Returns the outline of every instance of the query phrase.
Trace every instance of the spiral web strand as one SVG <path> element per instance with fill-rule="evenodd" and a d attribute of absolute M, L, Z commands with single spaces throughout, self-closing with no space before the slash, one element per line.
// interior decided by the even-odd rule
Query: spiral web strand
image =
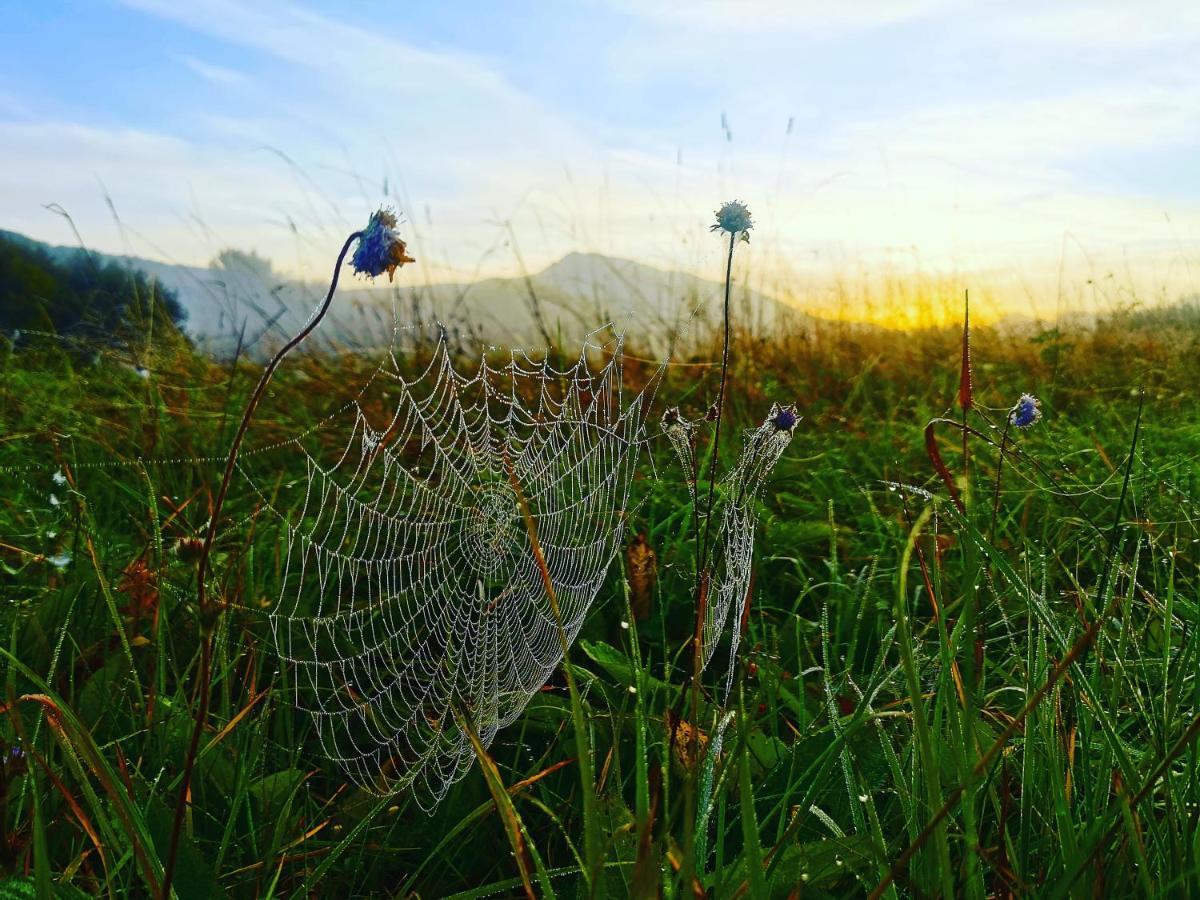
<path fill-rule="evenodd" d="M 282 589 L 269 617 L 277 650 L 294 680 L 296 703 L 311 714 L 324 750 L 357 784 L 382 795 L 408 789 L 429 810 L 473 764 L 473 751 L 455 716 L 467 714 L 485 745 L 518 716 L 562 659 L 558 628 L 520 504 L 528 504 L 568 640 L 574 639 L 621 543 L 630 484 L 644 438 L 645 391 L 627 400 L 622 391 L 621 340 L 601 344 L 593 335 L 574 364 L 560 369 L 515 350 L 503 366 L 489 363 L 485 354 L 473 374 L 459 373 L 443 343 L 423 373 L 407 380 L 396 366 L 382 369 L 376 381 L 381 404 L 361 396 L 342 413 L 348 420 L 339 437 L 315 449 L 302 445 L 306 476 L 283 486 L 259 468 L 272 454 L 253 456 L 256 472 L 243 471 L 282 525 Z"/>

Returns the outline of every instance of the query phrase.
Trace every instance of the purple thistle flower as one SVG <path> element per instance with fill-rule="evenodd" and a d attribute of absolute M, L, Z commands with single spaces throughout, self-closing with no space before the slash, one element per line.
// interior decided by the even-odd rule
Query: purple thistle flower
<path fill-rule="evenodd" d="M 371 215 L 368 224 L 361 233 L 350 263 L 356 273 L 374 278 L 386 271 L 391 282 L 395 269 L 407 263 L 416 261 L 406 253 L 406 245 L 396 232 L 397 218 L 392 211 L 382 208 Z"/>
<path fill-rule="evenodd" d="M 1010 411 L 1008 420 L 1010 424 L 1020 429 L 1026 429 L 1037 423 L 1041 418 L 1042 414 L 1039 400 L 1031 394 L 1026 393 L 1021 395 L 1018 401 Z"/>

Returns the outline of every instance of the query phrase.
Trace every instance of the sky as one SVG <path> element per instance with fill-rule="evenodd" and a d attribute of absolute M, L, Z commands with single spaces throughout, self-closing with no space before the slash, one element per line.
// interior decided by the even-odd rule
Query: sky
<path fill-rule="evenodd" d="M 754 240 L 738 260 L 767 288 L 806 306 L 883 290 L 892 278 L 954 293 L 973 286 L 1001 310 L 1103 294 L 1106 303 L 1194 293 L 1200 215 L 1200 3 L 1046 2 L 751 0 L 514 0 L 505 3 L 284 0 L 16 0 L 0 9 L 0 226 L 46 241 L 201 265 L 225 247 L 256 250 L 288 275 L 323 278 L 343 238 L 384 201 L 398 209 L 418 263 L 407 277 L 446 282 L 539 269 L 572 251 L 600 252 L 719 276 L 724 251 L 706 228 L 721 201 L 741 198 L 755 213 Z"/>

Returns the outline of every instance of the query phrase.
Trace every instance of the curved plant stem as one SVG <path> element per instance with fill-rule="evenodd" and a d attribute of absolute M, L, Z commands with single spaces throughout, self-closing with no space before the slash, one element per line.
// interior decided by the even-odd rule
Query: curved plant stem
<path fill-rule="evenodd" d="M 163 900 L 169 899 L 183 823 L 189 800 L 192 776 L 199 749 L 200 738 L 208 716 L 211 694 L 213 644 L 217 622 L 224 605 L 211 603 L 207 593 L 207 578 L 211 553 L 218 527 L 220 516 L 229 487 L 239 451 L 255 411 L 274 373 L 287 355 L 307 338 L 323 320 L 331 305 L 337 286 L 342 265 L 351 246 L 362 234 L 356 231 L 347 238 L 337 258 L 329 287 L 323 303 L 305 326 L 275 354 L 265 368 L 246 406 L 241 422 L 229 448 L 222 480 L 214 502 L 198 564 L 197 606 L 201 624 L 201 654 L 197 689 L 198 701 L 193 728 L 184 766 L 165 865 L 161 893 Z"/>

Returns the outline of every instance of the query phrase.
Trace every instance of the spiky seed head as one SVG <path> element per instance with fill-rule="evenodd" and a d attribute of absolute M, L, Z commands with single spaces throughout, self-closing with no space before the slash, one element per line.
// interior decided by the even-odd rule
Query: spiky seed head
<path fill-rule="evenodd" d="M 716 211 L 716 223 L 709 229 L 714 232 L 722 231 L 731 235 L 739 236 L 744 240 L 748 241 L 748 233 L 753 227 L 751 214 L 746 204 L 736 200 L 727 202 Z"/>
<path fill-rule="evenodd" d="M 778 431 L 791 433 L 797 425 L 799 418 L 794 408 L 790 406 L 776 407 L 768 418 L 768 422 Z"/>

